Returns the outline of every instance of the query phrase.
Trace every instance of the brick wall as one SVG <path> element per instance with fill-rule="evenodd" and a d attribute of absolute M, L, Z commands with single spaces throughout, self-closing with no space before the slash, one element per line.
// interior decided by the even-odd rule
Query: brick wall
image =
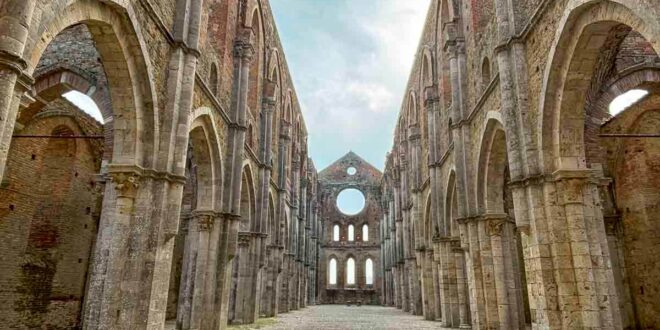
<path fill-rule="evenodd" d="M 0 191 L 0 234 L 3 238 L 0 248 L 3 257 L 0 261 L 0 322 L 27 327 L 69 328 L 80 324 L 80 314 L 91 250 L 96 237 L 99 213 L 98 203 L 101 196 L 95 178 L 101 166 L 94 145 L 83 139 L 13 139 L 10 149 L 6 175 Z M 74 116 L 65 114 L 80 111 L 65 100 L 60 99 L 49 104 L 30 122 L 26 123 L 20 134 L 46 135 L 80 135 L 84 134 Z M 92 127 L 96 133 L 100 133 L 101 127 Z"/>

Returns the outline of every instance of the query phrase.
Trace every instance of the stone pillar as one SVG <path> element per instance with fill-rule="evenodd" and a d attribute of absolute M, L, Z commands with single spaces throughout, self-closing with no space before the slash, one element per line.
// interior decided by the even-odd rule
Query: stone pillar
<path fill-rule="evenodd" d="M 457 243 L 452 248 L 452 253 L 453 251 L 456 267 L 456 287 L 458 295 L 458 317 L 459 328 L 466 329 L 471 329 L 469 299 L 469 293 L 468 286 L 469 284 L 466 272 L 465 257 L 465 252 L 462 248 L 458 246 L 459 241 L 453 241 Z"/>
<path fill-rule="evenodd" d="M 23 93 L 32 85 L 33 79 L 26 72 L 29 64 L 22 58 L 35 6 L 36 0 L 6 0 L 0 11 L 0 181 L 2 180 L 15 123 L 16 118 Z"/>
<path fill-rule="evenodd" d="M 140 184 L 140 177 L 134 173 L 125 173 L 115 172 L 110 175 L 110 184 L 106 184 L 106 190 L 99 228 L 105 230 L 100 232 L 94 253 L 94 262 L 87 295 L 84 317 L 86 326 L 94 328 L 115 328 L 122 325 L 120 321 L 121 315 L 115 311 L 120 310 L 122 295 L 122 275 L 126 264 L 131 226 L 135 218 L 134 208 Z"/>
<path fill-rule="evenodd" d="M 452 248 L 456 241 L 450 237 L 439 237 L 437 240 L 439 263 L 440 292 L 442 305 L 442 327 L 457 327 L 460 325 L 459 320 L 458 291 L 456 273 L 456 260 Z"/>
<path fill-rule="evenodd" d="M 186 242 L 186 250 L 184 264 L 182 268 L 182 273 L 178 305 L 177 324 L 177 329 L 204 329 L 211 328 L 213 323 L 212 310 L 208 307 L 212 306 L 213 290 L 215 283 L 211 280 L 214 274 L 212 259 L 216 251 L 214 247 L 213 233 L 218 230 L 214 225 L 216 214 L 212 211 L 197 210 L 192 213 L 193 217 L 189 224 Z"/>
<path fill-rule="evenodd" d="M 232 279 L 233 260 L 238 250 L 238 227 L 240 219 L 240 193 L 243 170 L 243 158 L 246 130 L 247 103 L 250 65 L 254 52 L 254 35 L 251 29 L 243 29 L 239 34 L 234 46 L 234 57 L 235 61 L 234 74 L 236 80 L 233 91 L 234 97 L 230 119 L 225 167 L 223 202 L 225 225 L 223 229 L 223 236 L 226 246 L 220 250 L 226 254 L 221 255 L 219 262 L 219 270 L 224 273 L 224 279 L 217 288 L 217 293 L 215 314 L 217 319 L 213 328 L 225 328 L 228 320 L 229 298 Z"/>
<path fill-rule="evenodd" d="M 423 313 L 426 320 L 436 320 L 435 291 L 433 271 L 433 250 L 431 249 L 419 251 L 418 260 L 421 260 L 421 280 L 422 290 Z"/>

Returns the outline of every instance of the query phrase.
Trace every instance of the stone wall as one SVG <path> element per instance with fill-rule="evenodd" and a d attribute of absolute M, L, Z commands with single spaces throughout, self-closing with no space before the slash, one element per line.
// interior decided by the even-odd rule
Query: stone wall
<path fill-rule="evenodd" d="M 319 173 L 319 188 L 321 227 L 320 250 L 317 281 L 319 289 L 318 297 L 319 303 L 340 304 L 346 303 L 353 304 L 381 304 L 380 295 L 382 282 L 379 221 L 382 217 L 380 190 L 379 186 L 382 174 L 376 169 L 354 153 L 350 152 L 330 165 Z M 365 201 L 364 208 L 354 215 L 344 214 L 338 207 L 337 200 L 338 194 L 347 189 L 356 189 L 364 195 Z M 347 284 L 347 262 L 350 257 L 355 261 L 355 284 Z M 337 284 L 333 285 L 329 283 L 329 263 L 331 259 L 335 259 L 337 263 Z M 371 259 L 373 263 L 373 284 L 367 285 L 366 281 L 366 259 Z M 354 239 L 349 241 L 348 228 L 351 224 L 354 228 Z M 333 237 L 334 226 L 339 226 L 339 240 L 335 241 Z M 366 223 L 368 227 L 368 237 L 366 242 L 363 238 L 363 227 Z"/>
<path fill-rule="evenodd" d="M 653 296 L 645 279 L 658 271 L 654 267 L 640 268 L 634 251 L 654 245 L 654 235 L 641 224 L 656 217 L 643 215 L 657 204 L 657 189 L 646 189 L 646 182 L 654 182 L 648 154 L 657 151 L 652 133 L 632 133 L 658 129 L 652 108 L 657 93 L 658 69 L 657 21 L 650 17 L 660 9 L 654 2 L 603 1 L 596 4 L 585 1 L 439 1 L 432 1 L 403 100 L 391 152 L 388 156 L 382 185 L 385 217 L 381 224 L 388 233 L 381 248 L 385 253 L 385 303 L 452 327 L 495 328 L 619 328 L 655 326 L 653 307 L 644 300 Z M 607 107 L 618 96 L 637 87 L 650 92 L 643 100 L 613 118 Z M 638 182 L 634 194 L 629 182 Z M 636 126 L 642 119 L 648 126 Z M 645 259 L 646 265 L 658 262 Z"/>
<path fill-rule="evenodd" d="M 70 234 L 53 234 L 61 223 L 55 219 L 21 220 L 10 216 L 20 210 L 24 219 L 39 201 L 19 194 L 30 186 L 5 191 L 2 200 L 13 209 L 2 222 L 12 240 L 0 250 L 8 256 L 1 320 L 18 328 L 83 326 L 89 328 L 163 328 L 167 320 L 182 328 L 224 328 L 228 322 L 230 287 L 239 287 L 246 300 L 239 312 L 243 323 L 250 323 L 260 316 L 274 316 L 280 309 L 276 301 L 287 300 L 285 311 L 301 308 L 309 301 L 316 261 L 312 229 L 316 226 L 316 171 L 307 156 L 307 132 L 267 0 L 72 1 L 8 0 L 0 9 L 0 105 L 2 121 L 0 165 L 6 188 L 30 181 L 45 191 L 55 191 L 62 197 L 43 209 L 65 209 L 73 226 L 94 216 L 78 245 L 55 249 Z M 93 98 L 104 116 L 103 126 L 88 117 L 57 111 L 42 119 L 43 108 L 72 107 L 60 95 L 73 89 Z M 71 129 L 75 137 L 11 138 L 15 134 L 53 135 L 46 131 L 29 133 L 36 119 L 78 123 Z M 42 141 L 53 140 L 53 148 L 76 146 L 75 162 L 41 158 Z M 14 168 L 21 162 L 29 163 L 39 175 L 58 170 L 63 173 L 47 180 Z M 247 281 L 231 283 L 233 259 L 249 262 L 241 267 Z M 250 227 L 239 231 L 238 225 L 250 206 Z M 62 268 L 71 269 L 66 286 L 60 285 Z M 73 265 L 52 270 L 49 259 Z M 285 292 L 278 290 L 285 279 L 295 279 Z M 252 191 L 250 202 L 241 201 L 241 191 Z M 47 241 L 47 247 L 32 247 L 31 241 Z M 30 235 L 30 222 L 40 230 Z M 35 293 L 53 291 L 52 297 Z M 242 181 L 248 168 L 250 180 Z M 68 256 L 59 261 L 58 252 Z M 29 279 L 20 272 L 31 271 Z"/>

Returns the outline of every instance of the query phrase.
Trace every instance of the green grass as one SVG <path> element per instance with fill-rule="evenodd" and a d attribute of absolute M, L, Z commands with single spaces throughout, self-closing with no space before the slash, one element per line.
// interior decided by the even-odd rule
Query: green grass
<path fill-rule="evenodd" d="M 267 326 L 276 324 L 277 322 L 276 318 L 260 318 L 262 319 L 258 319 L 255 323 L 251 324 L 243 325 L 231 325 L 227 328 L 229 329 L 245 330 L 256 329 L 260 329 Z"/>

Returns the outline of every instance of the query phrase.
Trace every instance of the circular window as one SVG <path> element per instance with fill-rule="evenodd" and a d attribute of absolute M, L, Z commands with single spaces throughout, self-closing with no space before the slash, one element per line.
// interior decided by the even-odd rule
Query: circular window
<path fill-rule="evenodd" d="M 343 214 L 348 215 L 355 215 L 359 213 L 364 209 L 365 203 L 365 197 L 363 193 L 357 189 L 349 188 L 341 191 L 337 197 L 337 207 Z"/>
<path fill-rule="evenodd" d="M 355 167 L 349 167 L 347 170 L 347 174 L 349 175 L 353 175 L 356 174 L 357 170 Z"/>

